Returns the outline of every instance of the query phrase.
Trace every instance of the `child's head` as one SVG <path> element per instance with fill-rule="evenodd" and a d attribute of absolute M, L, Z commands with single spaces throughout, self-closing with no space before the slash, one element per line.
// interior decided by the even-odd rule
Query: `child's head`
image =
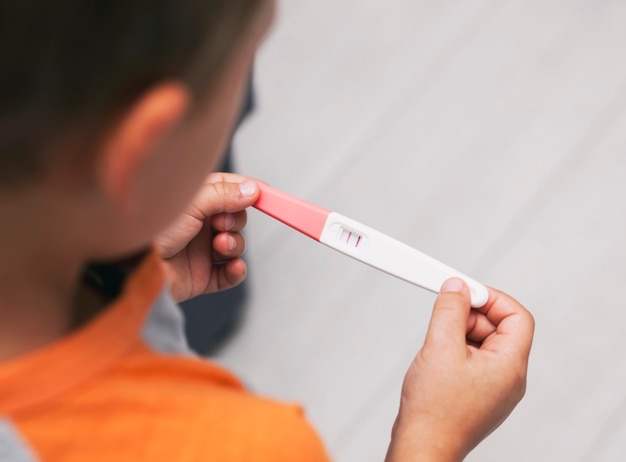
<path fill-rule="evenodd" d="M 18 2 L 0 2 L 0 86 L 0 203 L 6 213 L 14 205 L 52 208 L 59 220 L 67 222 L 69 239 L 90 235 L 83 244 L 94 259 L 130 251 L 149 242 L 153 235 L 175 217 L 190 200 L 206 174 L 217 165 L 235 119 L 255 50 L 268 26 L 273 8 L 273 0 L 46 0 L 25 0 Z M 83 229 L 75 236 L 70 236 L 77 226 Z M 106 243 L 97 235 L 107 235 Z"/>

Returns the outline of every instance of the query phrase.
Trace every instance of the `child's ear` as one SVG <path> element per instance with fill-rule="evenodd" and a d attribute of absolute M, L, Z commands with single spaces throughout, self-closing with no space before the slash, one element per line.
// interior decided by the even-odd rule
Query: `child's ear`
<path fill-rule="evenodd" d="M 121 209 L 127 211 L 132 210 L 136 199 L 137 187 L 145 166 L 163 139 L 184 117 L 190 101 L 188 90 L 183 85 L 175 83 L 162 83 L 149 91 L 130 108 L 109 134 L 104 142 L 97 168 L 98 180 L 106 195 Z"/>

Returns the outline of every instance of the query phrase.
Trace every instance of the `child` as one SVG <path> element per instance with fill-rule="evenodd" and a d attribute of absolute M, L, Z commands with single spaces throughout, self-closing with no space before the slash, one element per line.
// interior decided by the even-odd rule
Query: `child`
<path fill-rule="evenodd" d="M 183 0 L 156 2 L 145 0 L 25 0 L 18 2 L 0 1 L 0 52 L 2 92 L 0 99 L 0 296 L 0 459 L 15 461 L 234 461 L 329 460 L 322 444 L 299 408 L 249 394 L 232 374 L 189 353 L 183 338 L 181 316 L 173 302 L 234 286 L 245 278 L 242 230 L 246 221 L 245 209 L 259 197 L 256 182 L 238 175 L 212 174 L 235 119 L 255 51 L 272 20 L 274 0 Z M 459 461 L 499 424 L 523 396 L 533 327 L 532 316 L 509 296 L 492 289 L 487 307 L 470 311 L 468 288 L 457 278 L 446 281 L 435 304 L 426 342 L 407 372 L 387 460 Z"/>

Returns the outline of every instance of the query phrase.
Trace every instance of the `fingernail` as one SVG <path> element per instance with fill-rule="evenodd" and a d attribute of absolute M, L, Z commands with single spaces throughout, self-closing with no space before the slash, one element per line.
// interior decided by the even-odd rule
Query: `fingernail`
<path fill-rule="evenodd" d="M 226 214 L 224 218 L 224 227 L 226 231 L 227 231 L 233 228 L 235 223 L 235 219 L 233 215 L 231 214 Z"/>
<path fill-rule="evenodd" d="M 242 195 L 248 197 L 252 196 L 256 193 L 258 189 L 258 185 L 253 181 L 248 180 L 243 182 L 239 184 L 239 188 Z"/>
<path fill-rule="evenodd" d="M 445 281 L 441 287 L 440 293 L 453 292 L 461 292 L 464 286 L 463 280 L 458 278 L 452 278 Z"/>
<path fill-rule="evenodd" d="M 235 239 L 233 236 L 228 236 L 228 250 L 230 251 L 234 250 L 237 244 L 236 240 Z"/>

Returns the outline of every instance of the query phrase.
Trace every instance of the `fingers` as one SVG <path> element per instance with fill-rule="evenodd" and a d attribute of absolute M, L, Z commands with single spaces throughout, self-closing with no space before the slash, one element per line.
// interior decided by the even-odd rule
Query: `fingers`
<path fill-rule="evenodd" d="M 255 181 L 239 175 L 219 173 L 210 175 L 186 211 L 167 229 L 157 237 L 156 243 L 162 258 L 171 258 L 186 248 L 189 243 L 205 230 L 211 233 L 225 231 L 238 232 L 246 225 L 245 209 L 255 203 L 259 195 L 259 188 Z M 216 215 L 215 219 L 208 217 L 212 217 Z"/>
<path fill-rule="evenodd" d="M 502 292 L 489 288 L 490 293 L 489 302 L 483 307 L 476 309 L 487 318 L 492 325 L 496 326 L 496 334 L 485 339 L 482 348 L 493 351 L 521 355 L 522 359 L 527 360 L 530 350 L 534 333 L 534 317 L 519 302 Z"/>
<path fill-rule="evenodd" d="M 466 337 L 469 342 L 475 345 L 480 346 L 484 340 L 497 331 L 497 327 L 491 323 L 485 315 L 474 310 L 471 310 L 469 317 Z"/>
<path fill-rule="evenodd" d="M 484 350 L 515 355 L 527 362 L 534 332 L 534 318 L 524 307 L 511 297 L 490 287 L 490 295 L 488 303 L 483 307 L 471 310 L 469 288 L 461 279 L 453 278 L 445 282 L 435 303 L 424 347 L 444 348 L 450 351 L 464 352 L 468 342 Z"/>
<path fill-rule="evenodd" d="M 236 258 L 228 261 L 222 265 L 214 266 L 215 276 L 212 280 L 210 285 L 204 292 L 215 292 L 230 289 L 240 284 L 245 279 L 247 270 L 245 262 L 241 258 Z"/>
<path fill-rule="evenodd" d="M 225 230 L 231 219 L 228 214 L 235 214 L 235 225 L 237 220 L 237 213 L 254 204 L 258 198 L 259 194 L 259 189 L 256 181 L 236 175 L 231 175 L 221 174 L 223 178 L 228 179 L 232 178 L 243 179 L 243 181 L 237 182 L 228 182 L 224 181 L 210 182 L 204 184 L 194 200 L 188 213 L 198 220 L 202 221 L 214 215 L 225 214 L 221 219 L 221 223 Z"/>
<path fill-rule="evenodd" d="M 224 213 L 215 215 L 211 217 L 211 225 L 214 230 L 220 232 L 239 232 L 247 225 L 247 214 L 245 210 L 234 213 Z"/>
<path fill-rule="evenodd" d="M 439 295 L 434 305 L 430 323 L 425 342 L 425 347 L 441 348 L 447 350 L 451 348 L 453 351 L 462 352 L 466 352 L 466 335 L 470 310 L 470 292 L 465 282 L 458 278 L 451 278 L 444 282 Z"/>
<path fill-rule="evenodd" d="M 216 235 L 213 240 L 213 251 L 214 249 L 213 260 L 216 263 L 223 263 L 225 260 L 235 258 L 242 256 L 245 250 L 245 239 L 240 233 L 230 233 L 224 232 Z"/>
<path fill-rule="evenodd" d="M 211 218 L 211 226 L 216 234 L 213 239 L 213 258 L 216 263 L 221 263 L 227 259 L 231 258 L 240 257 L 245 252 L 245 239 L 239 232 L 244 228 L 247 222 L 247 214 L 245 210 L 237 213 L 225 213 L 216 215 Z"/>

